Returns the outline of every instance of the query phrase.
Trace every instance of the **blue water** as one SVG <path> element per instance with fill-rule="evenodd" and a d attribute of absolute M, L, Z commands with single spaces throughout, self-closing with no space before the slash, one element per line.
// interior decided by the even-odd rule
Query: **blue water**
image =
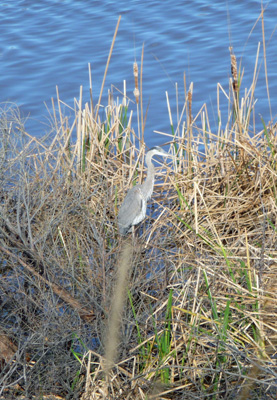
<path fill-rule="evenodd" d="M 220 0 L 211 2 L 202 0 L 188 1 L 135 1 L 44 0 L 40 2 L 21 0 L 13 0 L 0 3 L 0 50 L 1 72 L 0 76 L 1 102 L 10 101 L 17 103 L 25 117 L 29 116 L 25 130 L 39 138 L 50 130 L 49 114 L 45 104 L 51 109 L 51 97 L 56 97 L 56 84 L 59 88 L 60 98 L 70 106 L 74 106 L 74 98 L 78 98 L 80 85 L 84 86 L 84 100 L 89 100 L 88 62 L 91 62 L 94 103 L 99 93 L 107 58 L 118 16 L 122 16 L 105 86 L 104 95 L 112 85 L 122 91 L 124 79 L 127 83 L 127 93 L 133 100 L 133 59 L 140 60 L 142 44 L 144 44 L 143 92 L 145 110 L 150 101 L 146 127 L 146 141 L 148 146 L 161 143 L 166 140 L 153 131 L 170 132 L 165 92 L 168 91 L 173 113 L 173 121 L 176 127 L 175 96 L 175 82 L 178 82 L 180 106 L 184 100 L 183 74 L 186 74 L 187 85 L 194 82 L 193 101 L 193 115 L 197 112 L 203 103 L 207 103 L 211 122 L 216 125 L 216 86 L 219 81 L 227 92 L 230 73 L 230 61 L 229 46 L 232 45 L 238 60 L 242 57 L 244 72 L 243 86 L 250 87 L 254 68 L 258 43 L 262 38 L 261 20 L 250 33 L 261 12 L 260 0 L 250 0 L 246 2 L 235 0 L 227 2 Z M 267 46 L 267 61 L 270 93 L 273 115 L 276 116 L 277 92 L 276 67 L 276 39 L 277 3 L 272 1 L 267 4 L 265 15 L 265 31 Z M 256 114 L 262 114 L 266 122 L 271 118 L 267 99 L 261 46 L 260 69 L 256 93 Z"/>

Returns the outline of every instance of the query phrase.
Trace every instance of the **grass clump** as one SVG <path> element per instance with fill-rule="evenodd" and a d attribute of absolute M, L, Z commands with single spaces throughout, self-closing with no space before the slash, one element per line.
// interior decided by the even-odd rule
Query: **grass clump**
<path fill-rule="evenodd" d="M 57 395 L 63 398 L 102 399 L 197 399 L 203 398 L 222 399 L 273 398 L 276 394 L 276 322 L 277 252 L 276 229 L 277 213 L 276 200 L 276 123 L 263 121 L 263 128 L 259 133 L 254 130 L 256 75 L 251 88 L 242 95 L 243 80 L 236 68 L 235 54 L 231 59 L 233 75 L 230 81 L 228 98 L 229 110 L 225 127 L 218 103 L 218 129 L 216 133 L 211 130 L 205 104 L 196 116 L 192 116 L 193 85 L 190 85 L 176 128 L 170 115 L 170 130 L 167 139 L 175 159 L 171 166 L 163 166 L 162 184 L 156 186 L 147 219 L 137 230 L 136 238 L 119 238 L 116 221 L 118 209 L 128 188 L 144 177 L 143 161 L 145 149 L 142 138 L 146 118 L 142 114 L 139 125 L 140 135 L 136 136 L 132 121 L 132 106 L 124 91 L 120 102 L 110 93 L 107 106 L 100 113 L 100 98 L 97 104 L 82 104 L 82 89 L 75 105 L 75 117 L 72 125 L 61 111 L 62 102 L 58 94 L 54 112 L 53 132 L 42 140 L 31 137 L 24 131 L 24 124 L 17 109 L 12 106 L 1 109 L 0 261 L 1 265 L 0 293 L 2 300 L 0 342 L 1 356 L 0 395 L 4 398 Z"/>

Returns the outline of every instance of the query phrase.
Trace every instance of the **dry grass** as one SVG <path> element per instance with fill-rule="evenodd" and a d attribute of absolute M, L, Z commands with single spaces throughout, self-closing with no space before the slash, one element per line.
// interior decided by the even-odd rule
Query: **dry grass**
<path fill-rule="evenodd" d="M 167 137 L 171 152 L 176 156 L 172 165 L 163 165 L 146 220 L 138 229 L 130 250 L 118 235 L 116 220 L 118 208 L 133 180 L 142 181 L 144 176 L 143 162 L 145 147 L 133 131 L 131 106 L 123 92 L 122 104 L 110 95 L 108 105 L 103 109 L 82 103 L 82 89 L 74 107 L 75 118 L 71 126 L 61 110 L 62 101 L 59 97 L 55 108 L 53 133 L 41 141 L 28 135 L 18 112 L 14 107 L 2 109 L 1 120 L 0 258 L 1 262 L 0 292 L 2 303 L 0 341 L 1 359 L 0 392 L 7 399 L 20 394 L 30 395 L 56 394 L 64 398 L 101 399 L 245 399 L 249 398 L 270 399 L 276 397 L 276 337 L 277 207 L 276 178 L 277 126 L 271 120 L 260 133 L 255 131 L 255 84 L 257 76 L 253 76 L 253 87 L 243 93 L 240 74 L 236 71 L 236 85 L 231 78 L 229 93 L 224 93 L 229 104 L 229 114 L 224 127 L 218 104 L 219 130 L 212 133 L 205 105 L 196 116 L 192 117 L 193 85 L 189 87 L 178 124 Z M 124 276 L 116 273 L 125 263 Z M 232 53 L 233 72 L 236 59 Z"/>

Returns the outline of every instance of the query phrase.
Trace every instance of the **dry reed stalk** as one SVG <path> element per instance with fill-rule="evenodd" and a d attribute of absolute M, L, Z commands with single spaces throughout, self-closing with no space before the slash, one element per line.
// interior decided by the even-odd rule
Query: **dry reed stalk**
<path fill-rule="evenodd" d="M 250 113 L 252 112 L 253 108 L 254 98 L 255 90 L 257 82 L 258 76 L 258 64 L 260 48 L 260 43 L 258 43 L 256 56 L 254 69 L 251 87 L 250 87 L 249 91 L 251 91 L 251 95 L 249 101 L 248 109 L 248 113 L 249 114 L 245 113 L 246 117 L 245 119 L 247 123 L 249 123 L 250 117 Z M 245 97 L 249 98 L 249 94 Z"/>
<path fill-rule="evenodd" d="M 114 34 L 108 57 L 103 78 L 101 87 L 98 101 L 97 106 L 95 117 L 95 122 L 97 122 L 99 111 L 100 106 L 103 92 L 105 82 L 107 74 L 110 61 L 114 45 L 118 30 L 121 18 L 121 16 L 119 16 L 118 19 Z"/>
<path fill-rule="evenodd" d="M 53 115 L 53 120 L 55 124 L 55 129 L 57 133 L 59 130 L 58 126 L 56 113 L 54 100 L 55 99 L 51 98 L 52 109 Z M 49 114 L 51 115 L 50 111 Z"/>
<path fill-rule="evenodd" d="M 166 93 L 166 97 L 168 112 L 170 124 L 171 128 L 173 129 L 173 123 L 171 110 L 170 105 L 168 94 L 167 90 Z"/>
<path fill-rule="evenodd" d="M 122 106 L 125 107 L 127 106 L 127 95 L 126 84 L 126 80 L 123 80 L 123 95 Z"/>
<path fill-rule="evenodd" d="M 188 99 L 189 111 L 189 115 L 188 122 L 190 128 L 192 121 L 192 92 L 190 89 L 188 93 Z"/>
<path fill-rule="evenodd" d="M 139 98 L 140 94 L 138 86 L 138 66 L 136 60 L 133 65 L 133 71 L 135 82 L 135 88 L 133 93 L 135 97 L 136 101 L 137 115 L 138 133 L 139 142 L 141 142 L 140 132 L 140 128 L 139 105 Z"/>
<path fill-rule="evenodd" d="M 144 117 L 143 104 L 143 94 L 142 90 L 143 76 L 143 69 L 144 51 L 144 44 L 143 42 L 141 54 L 140 71 L 140 107 L 141 125 L 141 142 L 144 143 L 144 132 L 147 114 L 147 111 L 145 116 Z"/>
<path fill-rule="evenodd" d="M 187 116 L 186 120 L 188 121 L 188 109 L 187 104 L 188 98 L 186 94 L 184 104 L 182 108 L 181 114 L 179 116 L 179 111 L 177 111 L 177 127 L 175 131 L 175 136 L 180 138 L 184 145 L 185 138 L 185 134 L 184 136 L 185 130 L 186 123 L 183 121 L 183 117 L 186 110 L 186 116 Z M 176 86 L 176 94 L 177 110 L 178 108 L 178 103 L 177 84 Z M 185 94 L 187 93 L 186 90 L 186 86 L 185 73 L 184 76 L 184 80 Z M 168 111 L 170 108 L 168 98 L 168 93 L 167 96 L 167 101 Z M 172 121 L 172 118 L 171 111 L 169 112 L 170 116 L 171 114 L 170 121 Z M 180 124 L 182 126 L 182 130 L 180 133 Z M 190 87 L 192 88 L 192 83 Z"/>
<path fill-rule="evenodd" d="M 64 136 L 65 131 L 64 130 L 64 125 L 63 116 L 61 110 L 61 105 L 59 95 L 58 86 L 56 86 L 56 93 L 58 105 L 59 114 L 60 120 L 60 125 Z"/>
<path fill-rule="evenodd" d="M 88 63 L 89 77 L 89 82 L 90 98 L 90 110 L 93 118 L 94 120 L 94 109 L 93 100 L 92 83 L 92 78 L 91 69 L 91 65 L 92 64 Z"/>
<path fill-rule="evenodd" d="M 120 343 L 120 330 L 122 322 L 123 308 L 126 301 L 128 282 L 128 275 L 132 265 L 132 261 L 133 245 L 132 240 L 128 239 L 123 242 L 122 252 L 118 261 L 117 275 L 115 285 L 113 289 L 114 291 L 111 303 L 111 308 L 108 321 L 107 330 L 105 341 L 105 369 L 107 384 L 109 381 L 109 375 L 111 370 L 114 366 L 117 356 L 118 347 Z"/>
<path fill-rule="evenodd" d="M 177 124 L 177 129 L 176 129 L 178 136 L 180 136 L 179 125 L 180 127 L 179 120 L 180 122 L 179 107 L 179 102 L 178 85 L 176 81 L 175 86 L 176 103 L 176 115 L 178 123 Z"/>
<path fill-rule="evenodd" d="M 266 84 L 268 101 L 269 105 L 270 118 L 272 121 L 272 113 L 270 97 L 268 79 L 267 64 L 266 49 L 265 36 L 264 17 L 264 13 L 265 9 L 263 8 L 263 4 L 261 3 L 262 10 L 261 13 L 262 29 L 263 47 L 263 58 L 264 62 L 265 74 Z"/>
<path fill-rule="evenodd" d="M 77 140 L 76 144 L 77 150 L 77 163 L 80 174 L 82 171 L 82 160 L 83 152 L 84 136 L 84 132 L 83 125 L 84 121 L 82 107 L 82 95 L 83 91 L 82 90 L 82 86 L 80 86 L 79 100 L 77 104 L 77 109 L 76 113 L 77 117 L 77 127 L 76 125 L 77 131 Z"/>
<path fill-rule="evenodd" d="M 186 110 L 186 121 L 189 121 L 189 117 L 188 104 L 187 105 L 188 100 L 188 96 L 187 87 L 185 71 L 183 77 L 184 84 L 184 88 L 185 100 L 183 109 L 182 114 L 180 120 L 181 121 L 182 116 L 185 110 Z M 184 134 L 185 132 L 185 128 L 182 133 L 182 138 L 186 137 L 185 136 Z M 185 127 L 185 120 L 184 122 L 184 129 Z"/>

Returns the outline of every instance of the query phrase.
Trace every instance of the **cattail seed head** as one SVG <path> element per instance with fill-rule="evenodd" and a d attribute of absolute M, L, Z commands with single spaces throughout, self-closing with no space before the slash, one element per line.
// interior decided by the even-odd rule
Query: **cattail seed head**
<path fill-rule="evenodd" d="M 140 102 L 139 101 L 139 95 L 140 93 L 138 89 L 136 87 L 133 92 L 134 95 L 136 99 L 136 103 Z"/>
<path fill-rule="evenodd" d="M 237 73 L 237 64 L 236 57 L 233 53 L 233 48 L 231 47 L 228 49 L 230 50 L 231 60 L 231 71 L 233 79 L 233 89 L 236 93 L 238 90 Z"/>
<path fill-rule="evenodd" d="M 134 77 L 137 78 L 138 78 L 138 66 L 136 62 L 134 62 L 133 69 Z"/>
<path fill-rule="evenodd" d="M 133 67 L 133 72 L 135 80 L 135 84 L 134 95 L 136 99 L 136 103 L 138 104 L 139 100 L 139 94 L 140 94 L 138 86 L 138 66 L 136 62 L 134 62 Z"/>

